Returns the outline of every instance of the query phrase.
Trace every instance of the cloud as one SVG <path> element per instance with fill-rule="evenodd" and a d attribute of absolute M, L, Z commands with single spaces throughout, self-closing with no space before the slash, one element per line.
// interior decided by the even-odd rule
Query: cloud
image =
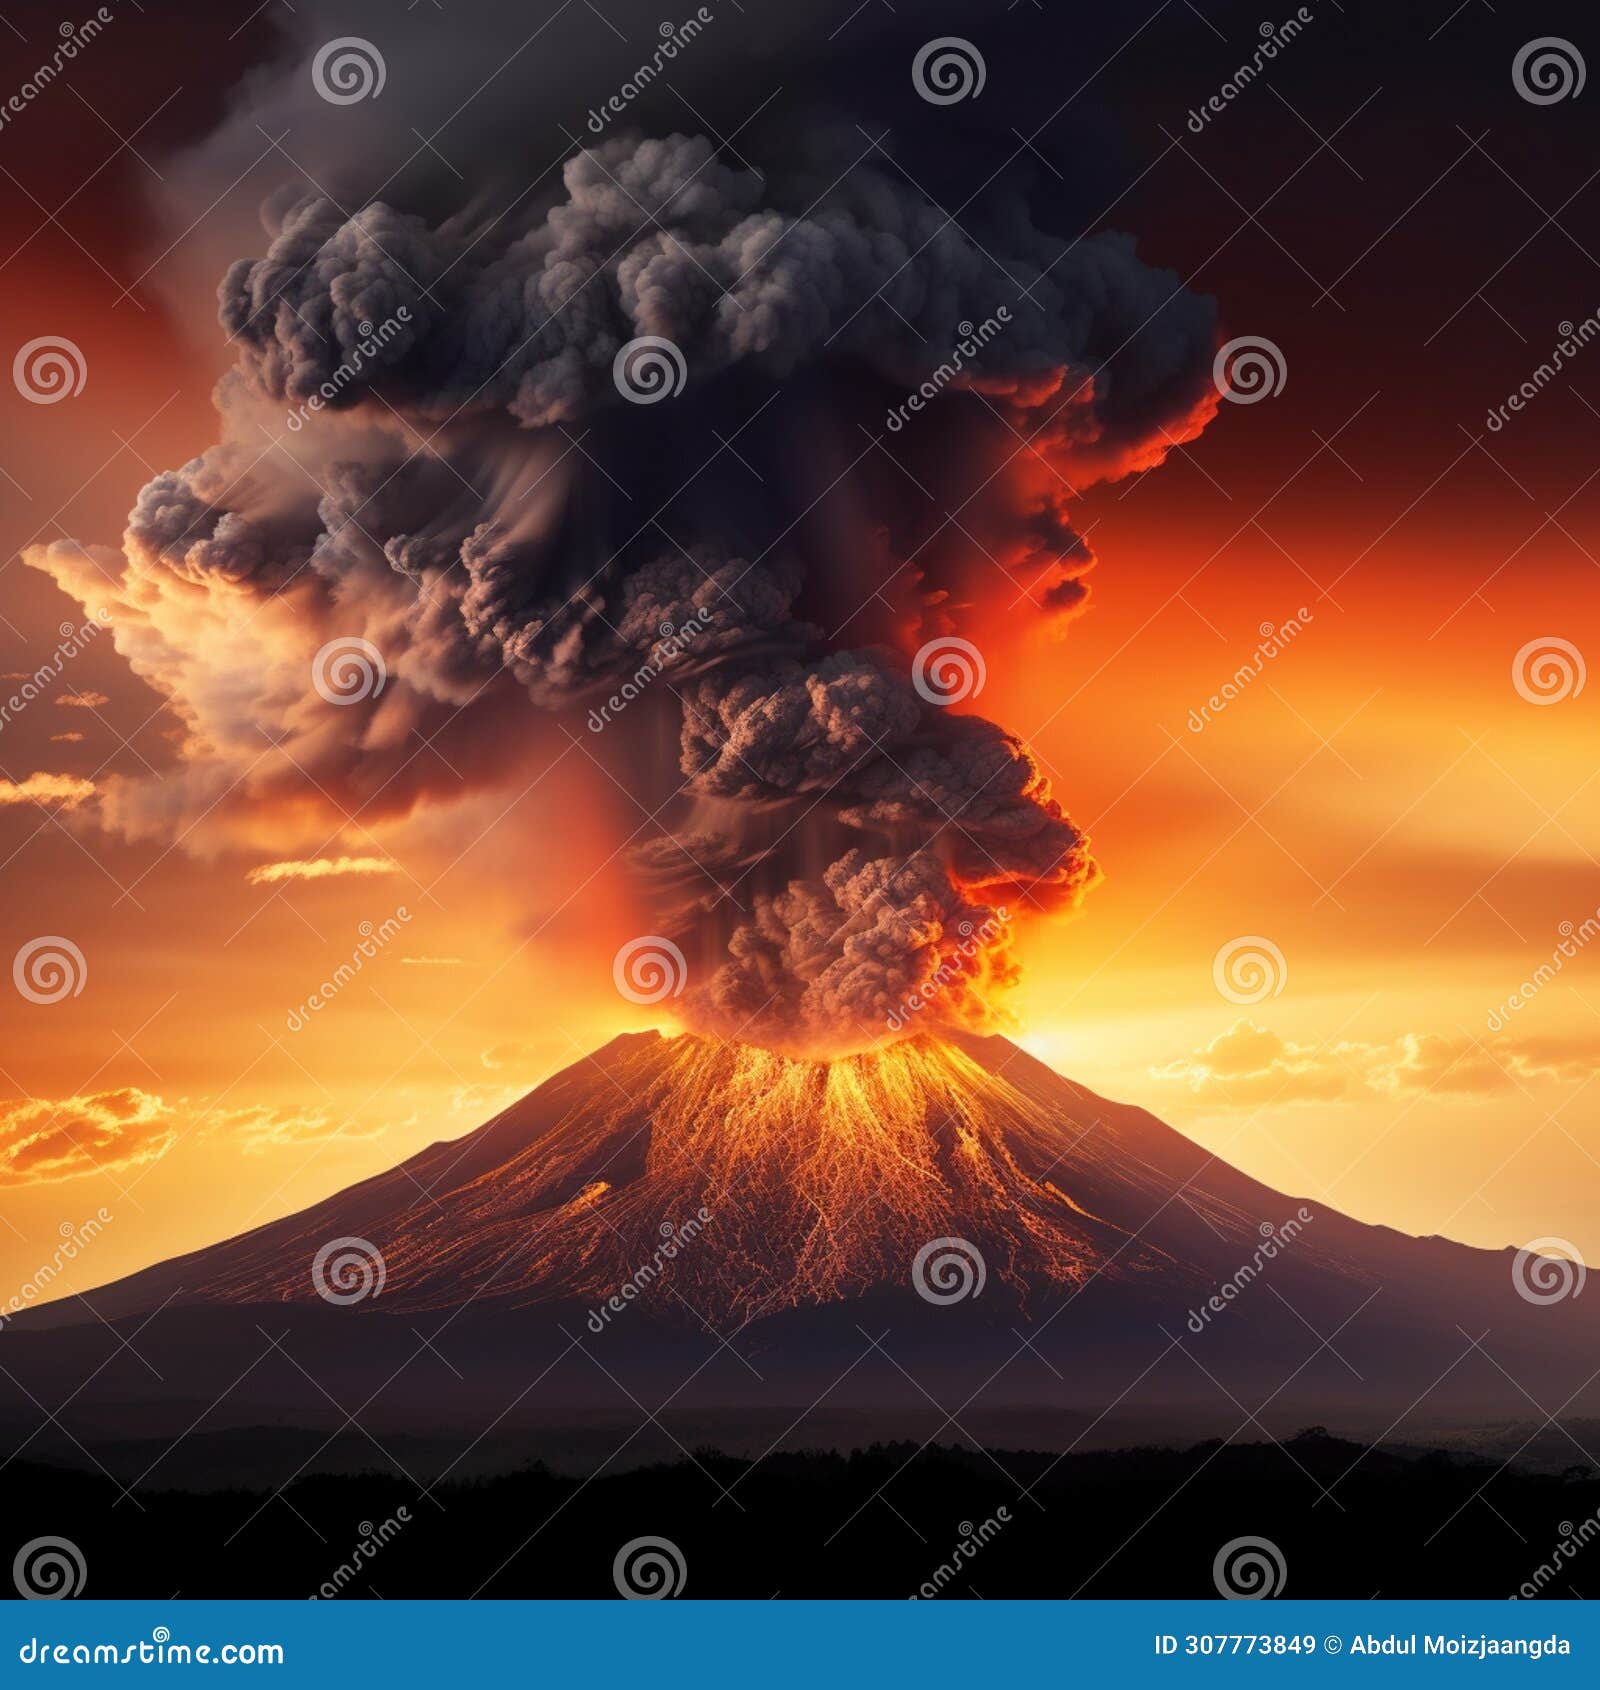
<path fill-rule="evenodd" d="M 79 743 L 86 737 L 80 732 L 66 732 L 49 736 L 52 743 Z"/>
<path fill-rule="evenodd" d="M 888 13 L 855 26 L 850 66 L 789 55 L 783 113 L 741 125 L 751 160 L 680 124 L 728 92 L 728 67 L 804 27 L 729 16 L 681 70 L 706 83 L 667 116 L 646 91 L 627 124 L 574 148 L 535 199 L 519 189 L 550 162 L 528 135 L 524 109 L 571 87 L 571 55 L 528 57 L 455 136 L 464 187 L 436 193 L 325 122 L 304 57 L 267 66 L 172 179 L 183 226 L 223 197 L 198 185 L 242 134 L 295 129 L 307 180 L 339 179 L 336 194 L 281 181 L 214 295 L 238 363 L 216 388 L 220 438 L 196 458 L 156 474 L 133 500 L 119 558 L 62 541 L 26 555 L 84 605 L 107 606 L 118 655 L 170 704 L 187 733 L 176 768 L 110 778 L 97 817 L 128 837 L 186 838 L 254 805 L 288 827 L 325 803 L 383 821 L 514 781 L 536 735 L 529 708 L 577 713 L 635 687 L 604 748 L 618 789 L 648 791 L 653 834 L 629 860 L 640 896 L 634 932 L 663 935 L 696 960 L 674 1011 L 695 1025 L 803 1049 L 880 1037 L 912 1000 L 929 1002 L 928 1020 L 986 1026 L 1015 974 L 1010 925 L 1077 906 L 1099 871 L 1041 766 L 1014 734 L 957 706 L 982 690 L 982 671 L 928 658 L 1022 596 L 1051 616 L 1081 610 L 1093 554 L 1074 527 L 1069 494 L 1154 467 L 1215 416 L 1216 306 L 1115 231 L 1078 226 L 1097 168 L 1089 148 L 1046 181 L 1028 163 L 943 210 L 954 176 L 1016 155 L 1003 99 L 965 105 L 958 121 L 909 95 L 904 69 L 930 22 Z M 919 137 L 926 190 L 889 157 L 860 154 L 853 126 Z M 439 77 L 400 75 L 399 47 L 379 125 Z M 251 884 L 361 871 L 287 862 L 254 870 Z M 899 68 L 893 85 L 860 55 L 870 30 Z M 298 116 L 276 128 L 261 122 L 285 99 Z M 302 834 L 257 849 L 302 851 Z M 661 752 L 676 725 L 676 768 Z"/>
<path fill-rule="evenodd" d="M 1546 1038 L 1480 1040 L 1472 1036 L 1406 1032 L 1383 1044 L 1354 1041 L 1302 1045 L 1242 1018 L 1201 1048 L 1149 1072 L 1158 1080 L 1184 1085 L 1198 1100 L 1226 1107 L 1253 1108 L 1272 1103 L 1315 1102 L 1418 1095 L 1484 1097 L 1541 1082 L 1573 1082 L 1589 1076 L 1600 1053 L 1595 1041 Z"/>
<path fill-rule="evenodd" d="M 0 1186 L 59 1181 L 98 1171 L 112 1171 L 159 1160 L 180 1134 L 176 1112 L 161 1097 L 130 1087 L 48 1101 L 36 1099 L 0 1104 Z"/>
<path fill-rule="evenodd" d="M 63 693 L 53 701 L 58 707 L 69 708 L 98 709 L 110 703 L 109 696 L 101 692 L 91 690 Z"/>
<path fill-rule="evenodd" d="M 400 959 L 403 966 L 428 967 L 454 967 L 465 966 L 465 959 L 455 956 L 439 956 L 420 955 L 416 956 L 404 956 Z"/>
<path fill-rule="evenodd" d="M 481 1052 L 480 1059 L 482 1065 L 489 1070 L 500 1070 L 521 1065 L 533 1060 L 535 1052 L 532 1045 L 518 1040 L 499 1044 Z"/>
<path fill-rule="evenodd" d="M 92 781 L 58 773 L 35 772 L 20 783 L 0 778 L 0 807 L 34 803 L 56 803 L 71 809 L 95 795 L 96 787 Z"/>
<path fill-rule="evenodd" d="M 453 1116 L 465 1116 L 472 1125 L 484 1124 L 526 1095 L 525 1087 L 519 1084 L 503 1085 L 490 1082 L 480 1082 L 461 1086 L 452 1091 L 449 1108 Z"/>
<path fill-rule="evenodd" d="M 263 1105 L 254 1105 L 204 1113 L 199 1120 L 205 1131 L 235 1141 L 247 1155 L 314 1142 L 331 1137 L 362 1139 L 373 1137 L 385 1129 L 381 1123 L 360 1123 L 319 1110 L 306 1111 Z"/>
<path fill-rule="evenodd" d="M 246 877 L 248 883 L 254 885 L 274 884 L 297 880 L 310 881 L 336 877 L 385 875 L 398 872 L 398 864 L 388 858 L 339 856 L 335 858 L 319 858 L 304 860 L 288 860 L 262 865 L 250 870 Z"/>
<path fill-rule="evenodd" d="M 306 1110 L 261 1104 L 220 1108 L 188 1097 L 169 1100 L 132 1086 L 54 1100 L 34 1099 L 0 1103 L 0 1186 L 55 1182 L 98 1172 L 110 1172 L 158 1161 L 181 1137 L 220 1137 L 253 1154 L 336 1136 L 362 1140 L 385 1130 L 384 1123 L 359 1123 L 321 1109 Z"/>

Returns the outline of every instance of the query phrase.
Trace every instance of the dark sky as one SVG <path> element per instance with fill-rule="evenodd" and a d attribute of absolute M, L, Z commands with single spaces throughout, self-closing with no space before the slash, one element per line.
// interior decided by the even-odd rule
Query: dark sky
<path fill-rule="evenodd" d="M 1043 177 L 1060 233 L 1103 225 L 1133 229 L 1150 255 L 1219 297 L 1229 327 L 1274 338 L 1293 360 L 1286 411 L 1314 389 L 1321 423 L 1333 427 L 1378 386 L 1383 397 L 1360 421 L 1399 475 L 1442 411 L 1470 419 L 1554 342 L 1560 321 L 1581 321 L 1600 301 L 1600 205 L 1593 179 L 1600 91 L 1541 106 L 1518 97 L 1510 72 L 1516 51 L 1534 35 L 1564 36 L 1583 48 L 1594 13 L 1582 5 L 1490 9 L 1482 0 L 1324 4 L 1261 78 L 1195 135 L 1184 122 L 1256 48 L 1263 9 L 1216 0 L 1102 7 L 1021 0 L 1010 8 L 833 1 L 793 18 L 789 7 L 725 7 L 695 48 L 694 113 L 660 90 L 631 109 L 644 121 L 732 131 L 761 108 L 734 147 L 759 164 L 762 131 L 791 123 L 800 102 L 828 102 L 847 144 L 863 133 L 881 134 L 930 195 L 961 220 L 1024 172 Z M 306 6 L 231 4 L 116 5 L 103 37 L 0 131 L 0 302 L 13 322 L 61 291 L 127 317 L 132 298 L 156 309 L 162 281 L 219 220 L 249 216 L 251 179 L 192 231 L 152 207 L 170 150 L 208 135 L 253 67 L 285 53 L 293 30 L 319 30 Z M 426 0 L 414 8 L 327 5 L 328 26 L 381 35 L 393 69 L 370 117 L 389 121 L 368 163 L 389 181 L 388 197 L 426 202 L 456 155 L 477 155 L 493 125 L 504 125 L 504 184 L 517 193 L 654 44 L 639 6 L 601 6 L 629 38 L 582 4 L 536 8 L 454 0 L 445 13 Z M 954 108 L 931 108 L 912 95 L 903 42 L 942 28 L 975 40 L 988 65 L 983 96 Z M 73 12 L 52 4 L 7 5 L 0 83 L 19 85 Z M 1584 412 L 1562 404 L 1522 431 L 1551 460 L 1584 461 Z M 178 241 L 129 298 L 120 292 Z M 408 54 L 434 71 L 406 81 Z"/>

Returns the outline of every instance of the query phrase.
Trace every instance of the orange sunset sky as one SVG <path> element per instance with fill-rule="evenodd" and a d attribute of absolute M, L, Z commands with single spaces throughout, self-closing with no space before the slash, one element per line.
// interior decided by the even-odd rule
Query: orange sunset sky
<path fill-rule="evenodd" d="M 988 671 L 976 708 L 1028 740 L 1106 871 L 1078 914 L 1021 930 L 1014 1037 L 1082 1085 L 1146 1107 L 1273 1187 L 1400 1228 L 1499 1247 L 1555 1236 L 1600 1257 L 1600 943 L 1579 943 L 1600 908 L 1600 681 L 1541 702 L 1513 682 L 1518 651 L 1557 640 L 1600 663 L 1600 349 L 1591 349 L 1501 431 L 1483 419 L 1600 299 L 1591 188 L 1555 225 L 1544 220 L 1583 180 L 1561 148 L 1566 113 L 1522 111 L 1496 86 L 1480 152 L 1448 131 L 1394 160 L 1411 118 L 1379 97 L 1326 150 L 1265 98 L 1222 133 L 1168 146 L 1193 98 L 1170 65 L 1190 44 L 1169 39 L 1158 63 L 1119 68 L 1105 91 L 1127 134 L 1126 192 L 1107 221 L 1218 301 L 1224 334 L 1266 336 L 1282 349 L 1288 380 L 1277 398 L 1232 406 L 1153 472 L 1088 490 L 1072 509 L 1098 556 L 1090 607 L 1062 635 L 998 580 L 961 614 Z M 0 729 L 0 857 L 6 958 L 39 934 L 72 939 L 88 964 L 82 994 L 48 1005 L 0 992 L 0 1305 L 49 1258 L 62 1231 L 104 1207 L 115 1217 L 62 1283 L 82 1288 L 283 1214 L 472 1126 L 622 1029 L 667 1023 L 617 996 L 610 959 L 641 924 L 612 853 L 644 817 L 573 721 L 566 734 L 530 716 L 529 775 L 396 820 L 354 815 L 309 851 L 296 819 L 131 842 L 94 825 L 90 790 L 178 759 L 181 724 L 104 636 Z M 5 155 L 0 311 L 10 342 L 65 334 L 83 350 L 89 378 L 76 399 L 46 407 L 1 390 L 0 669 L 30 674 L 82 610 L 18 554 L 65 538 L 114 547 L 139 486 L 216 439 L 211 389 L 231 359 L 210 307 L 219 239 L 168 222 L 157 177 L 163 146 L 204 131 L 209 113 L 180 102 L 148 132 L 147 167 L 59 89 L 27 115 L 37 150 Z M 1276 995 L 1231 1002 L 1213 979 L 1217 952 L 1243 936 L 1269 941 L 1283 959 Z M 354 983 L 292 1031 L 288 1019 L 361 939 L 403 907 L 408 917 Z M 1304 628 L 1201 732 L 1193 716 L 1288 618 Z M 1325 135 L 1370 92 L 1353 71 L 1347 87 L 1305 91 L 1301 108 Z M 106 71 L 89 96 L 121 133 L 150 108 Z M 251 879 L 275 861 L 374 859 L 384 871 Z M 1523 1008 L 1502 1008 L 1566 932 L 1574 952 Z M 235 227 L 272 183 L 271 165 L 236 190 Z M 1304 159 L 1298 183 L 1254 223 L 1246 216 Z M 241 66 L 265 45 L 255 34 L 216 49 Z"/>

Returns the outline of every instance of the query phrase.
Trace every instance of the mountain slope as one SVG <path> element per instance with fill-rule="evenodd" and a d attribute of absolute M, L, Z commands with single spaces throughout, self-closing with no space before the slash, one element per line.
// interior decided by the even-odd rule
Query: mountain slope
<path fill-rule="evenodd" d="M 1366 1427 L 1424 1399 L 1435 1417 L 1528 1415 L 1532 1403 L 1579 1412 L 1599 1327 L 1579 1299 L 1538 1306 L 1516 1292 L 1512 1255 L 1408 1236 L 1269 1190 L 1147 1114 L 1079 1089 L 1002 1038 L 915 1038 L 882 1053 L 820 1064 L 700 1038 L 626 1035 L 557 1075 L 487 1125 L 290 1217 L 23 1318 L 8 1338 L 0 1410 L 69 1397 L 75 1413 L 120 1426 L 171 1424 L 179 1402 L 218 1423 L 321 1423 L 333 1405 L 361 1402 L 409 1429 L 584 1423 L 654 1405 L 783 1428 L 789 1404 L 854 1414 L 897 1436 L 975 1400 L 965 1419 L 1043 1412 L 1060 1429 L 1152 1413 L 1191 1433 L 1259 1410 Z"/>
<path fill-rule="evenodd" d="M 684 1230 L 694 1236 L 671 1254 L 671 1291 L 705 1319 L 744 1321 L 905 1285 L 919 1248 L 952 1236 L 977 1246 L 986 1276 L 1024 1305 L 1103 1276 L 1113 1283 L 1185 1285 L 1199 1296 L 1224 1264 L 1230 1272 L 1299 1207 L 1214 1160 L 1151 1116 L 1083 1092 L 1003 1039 L 910 1040 L 880 1055 L 804 1063 L 751 1047 L 650 1033 L 624 1036 L 558 1075 L 466 1139 L 433 1146 L 390 1171 L 286 1219 L 132 1277 L 90 1298 L 102 1317 L 138 1312 L 165 1303 L 307 1303 L 319 1295 L 312 1263 L 332 1239 L 362 1238 L 382 1255 L 382 1298 L 353 1295 L 373 1278 L 348 1251 L 349 1284 L 332 1290 L 371 1311 L 418 1312 L 486 1300 L 522 1306 L 567 1299 L 601 1303 Z M 1330 1275 L 1368 1279 L 1346 1221 L 1336 1216 L 1335 1238 L 1306 1237 L 1298 1253 Z M 342 1263 L 337 1255 L 324 1262 L 323 1285 Z"/>

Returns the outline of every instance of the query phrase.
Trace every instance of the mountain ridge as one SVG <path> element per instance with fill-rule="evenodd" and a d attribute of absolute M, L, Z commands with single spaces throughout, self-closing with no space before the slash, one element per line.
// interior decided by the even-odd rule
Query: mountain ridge
<path fill-rule="evenodd" d="M 688 1035 L 625 1034 L 556 1074 L 483 1125 L 295 1213 L 13 1321 L 0 1372 L 0 1418 L 28 1425 L 51 1403 L 85 1436 L 250 1424 L 337 1425 L 346 1404 L 363 1404 L 361 1423 L 417 1432 L 581 1426 L 649 1403 L 687 1441 L 731 1416 L 803 1429 L 808 1414 L 897 1436 L 940 1403 L 976 1435 L 1003 1436 L 1018 1412 L 1077 1440 L 1112 1416 L 1188 1437 L 1238 1415 L 1375 1430 L 1420 1404 L 1433 1421 L 1486 1422 L 1545 1404 L 1576 1416 L 1600 1406 L 1584 1357 L 1600 1345 L 1591 1298 L 1538 1302 L 1518 1292 L 1513 1254 L 1409 1235 L 1271 1190 L 1141 1109 L 1099 1098 L 999 1036 L 907 1039 L 887 1054 L 811 1064 Z"/>
<path fill-rule="evenodd" d="M 389 1168 L 283 1217 L 124 1277 L 87 1295 L 96 1312 L 108 1318 L 153 1307 L 182 1282 L 182 1300 L 297 1301 L 287 1273 L 266 1288 L 252 1272 L 239 1278 L 235 1260 L 254 1261 L 261 1246 L 278 1253 L 286 1239 L 319 1227 L 330 1239 L 395 1225 L 397 1192 L 430 1232 L 429 1203 L 480 1201 L 485 1181 L 496 1183 L 488 1199 L 522 1217 L 547 1217 L 588 1196 L 597 1202 L 651 1177 L 651 1160 L 675 1155 L 680 1146 L 663 1145 L 657 1092 L 663 1079 L 677 1085 L 683 1065 L 674 1053 L 737 1052 L 697 1098 L 703 1107 L 728 1109 L 728 1068 L 756 1062 L 759 1079 L 800 1074 L 814 1092 L 836 1073 L 879 1076 L 886 1070 L 883 1058 L 843 1058 L 831 1064 L 776 1057 L 687 1036 L 626 1032 L 546 1080 L 485 1123 L 457 1139 L 436 1141 Z M 948 1086 L 932 1103 L 913 1101 L 909 1137 L 927 1140 L 923 1177 L 947 1170 L 958 1153 L 975 1154 L 988 1123 L 977 1119 L 983 1107 L 1036 1119 L 1067 1100 L 1090 1121 L 1073 1121 L 1079 1141 L 1052 1159 L 1037 1151 L 1026 1178 L 1031 1195 L 1104 1244 L 1103 1257 L 1052 1262 L 1037 1251 L 1031 1265 L 1075 1283 L 1079 1272 L 1137 1273 L 1147 1257 L 1173 1254 L 1138 1237 L 1152 1217 L 1134 1212 L 1106 1215 L 1078 1195 L 1085 1187 L 1103 1193 L 1107 1176 L 1080 1147 L 1099 1133 L 1114 1136 L 1122 1181 L 1146 1185 L 1158 1200 L 1176 1162 L 1192 1163 L 1191 1178 L 1214 1168 L 1220 1195 L 1196 1183 L 1196 1195 L 1211 1198 L 1210 1222 L 1219 1235 L 1244 1245 L 1250 1231 L 1240 1223 L 1247 1204 L 1258 1228 L 1272 1203 L 1277 1221 L 1289 1219 L 1305 1200 L 1280 1195 L 1209 1154 L 1146 1110 L 1106 1099 L 1076 1085 L 1001 1036 L 960 1035 L 903 1040 L 893 1061 L 904 1065 L 907 1052 L 935 1055 L 913 1078 Z M 447 1306 L 434 1287 L 408 1292 L 416 1276 L 386 1260 L 383 1299 L 389 1309 L 420 1303 Z M 575 1078 L 598 1072 L 619 1092 L 618 1070 L 637 1087 L 610 1116 L 607 1092 L 570 1097 Z M 900 1144 L 859 1150 L 851 1177 L 885 1173 L 905 1148 Z M 750 1117 L 735 1124 L 739 1132 L 763 1134 L 771 1096 L 738 1103 Z M 963 1214 L 951 1203 L 947 1227 L 927 1232 L 918 1242 L 968 1229 L 982 1232 L 982 1214 Z M 575 1153 L 562 1145 L 579 1114 L 604 1117 Z M 877 1095 L 849 1099 L 867 1116 L 899 1101 L 883 1086 Z M 1200 1286 L 1205 1266 L 1182 1257 L 1166 1264 Z M 510 1286 L 492 1294 L 482 1276 L 460 1284 L 466 1295 L 514 1294 Z M 805 1156 L 817 1154 L 805 1122 L 790 1124 Z M 758 1314 L 816 1299 L 780 1293 Z M 529 1165 L 541 1155 L 566 1164 L 554 1171 Z M 869 1205 L 873 1200 L 864 1178 L 852 1195 Z M 300 1296 L 315 1295 L 307 1260 Z M 392 1244 L 379 1236 L 371 1240 L 387 1258 Z M 684 1202 L 677 1220 L 706 1206 Z M 635 1230 L 635 1254 L 652 1254 Z M 351 1300 L 372 1313 L 379 1298 Z M 884 1275 L 889 1280 L 910 1263 L 910 1255 Z M 1017 1126 L 1013 1119 L 1001 1122 L 996 1138 Z M 541 1283 L 522 1288 L 541 1301 Z M 696 1194 L 667 1191 L 662 1202 Z M 965 1059 L 965 1067 L 949 1060 L 952 1050 Z M 658 1225 L 675 1219 L 664 1207 Z M 67 1319 L 89 1318 L 62 1307 Z M 667 1073 L 653 1071 L 663 1057 Z M 1363 1225 L 1340 1215 L 1341 1224 Z"/>

